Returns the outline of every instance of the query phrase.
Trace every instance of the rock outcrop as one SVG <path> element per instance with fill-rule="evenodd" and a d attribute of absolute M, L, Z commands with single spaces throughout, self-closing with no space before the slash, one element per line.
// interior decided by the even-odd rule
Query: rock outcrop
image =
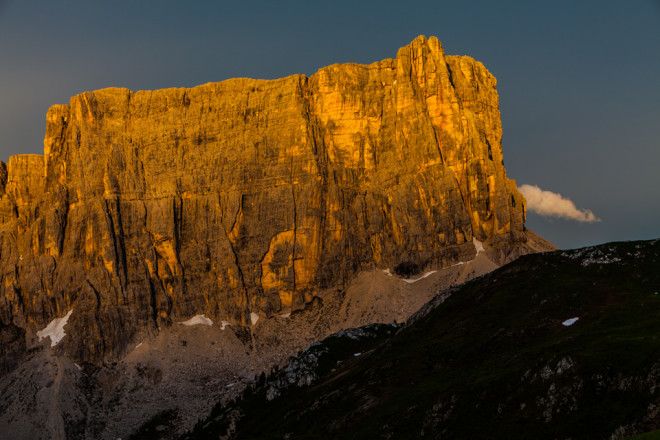
<path fill-rule="evenodd" d="M 340 64 L 323 68 L 311 76 L 296 75 L 274 80 L 232 79 L 196 87 L 135 92 L 117 87 L 75 95 L 68 105 L 55 105 L 48 110 L 44 155 L 18 155 L 0 166 L 0 319 L 5 327 L 24 329 L 29 336 L 73 309 L 62 346 L 73 359 L 94 362 L 121 355 L 134 336 L 202 313 L 216 322 L 224 320 L 242 329 L 247 341 L 254 318 L 303 308 L 324 288 L 345 283 L 363 269 L 394 267 L 401 263 L 440 268 L 474 256 L 473 238 L 483 241 L 498 263 L 544 246 L 525 229 L 525 202 L 504 170 L 496 80 L 482 64 L 467 56 L 446 56 L 437 38 L 420 37 L 398 51 L 397 56 L 368 65 Z"/>

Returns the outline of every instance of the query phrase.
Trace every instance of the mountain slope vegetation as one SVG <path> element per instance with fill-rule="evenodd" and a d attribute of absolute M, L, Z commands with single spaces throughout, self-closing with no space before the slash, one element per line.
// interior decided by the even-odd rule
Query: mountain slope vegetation
<path fill-rule="evenodd" d="M 230 405 L 216 407 L 208 418 L 200 423 L 187 438 L 274 438 L 301 439 L 315 438 L 356 439 L 443 438 L 502 439 L 531 438 L 542 439 L 567 438 L 578 439 L 623 438 L 660 428 L 660 240 L 641 242 L 612 243 L 583 249 L 528 255 L 437 298 L 391 336 L 384 338 L 373 350 L 354 356 L 338 350 L 335 368 L 325 368 L 311 384 L 292 384 L 278 391 L 276 398 L 265 396 L 274 378 L 267 378 Z"/>

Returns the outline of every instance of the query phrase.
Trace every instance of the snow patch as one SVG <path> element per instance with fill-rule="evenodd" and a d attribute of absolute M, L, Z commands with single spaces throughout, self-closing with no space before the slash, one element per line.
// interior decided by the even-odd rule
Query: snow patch
<path fill-rule="evenodd" d="M 362 353 L 360 352 L 355 353 L 353 355 L 354 357 L 358 357 L 361 356 Z"/>
<path fill-rule="evenodd" d="M 70 310 L 64 317 L 60 318 L 56 318 L 51 321 L 43 330 L 37 332 L 37 336 L 38 336 L 40 340 L 47 337 L 50 337 L 51 343 L 51 347 L 56 346 L 59 342 L 65 335 L 64 326 L 66 326 L 68 320 L 71 315 L 73 310 Z"/>
<path fill-rule="evenodd" d="M 571 318 L 564 321 L 562 323 L 563 326 L 567 327 L 571 326 L 576 323 L 579 319 L 579 317 L 574 317 L 576 318 Z"/>
<path fill-rule="evenodd" d="M 230 322 L 223 320 L 221 322 L 221 330 L 225 330 L 226 327 L 230 325 Z"/>
<path fill-rule="evenodd" d="M 250 315 L 251 324 L 255 326 L 259 319 L 259 315 L 257 313 L 253 312 L 251 312 Z"/>
<path fill-rule="evenodd" d="M 479 254 L 481 252 L 485 252 L 485 250 L 482 242 L 473 237 L 473 244 L 475 248 L 477 254 Z"/>
<path fill-rule="evenodd" d="M 419 277 L 417 278 L 415 278 L 403 279 L 404 282 L 411 284 L 421 280 L 437 272 L 438 271 L 433 270 L 425 273 Z"/>
<path fill-rule="evenodd" d="M 200 315 L 196 315 L 188 320 L 180 322 L 178 323 L 186 326 L 203 325 L 212 326 L 214 322 L 203 314 Z"/>
<path fill-rule="evenodd" d="M 598 256 L 600 255 L 595 255 L 587 258 L 582 261 L 581 265 L 585 267 L 594 264 L 610 264 L 622 261 L 617 257 L 613 257 L 606 255 Z"/>
<path fill-rule="evenodd" d="M 621 258 L 614 255 L 615 249 L 609 247 L 605 252 L 601 249 L 593 247 L 587 247 L 581 249 L 562 252 L 562 256 L 566 257 L 572 260 L 581 260 L 581 266 L 586 267 L 595 264 L 603 265 L 608 264 L 616 263 L 621 261 Z M 628 251 L 627 256 L 631 256 L 637 258 L 640 256 L 638 252 L 634 254 L 629 253 Z"/>

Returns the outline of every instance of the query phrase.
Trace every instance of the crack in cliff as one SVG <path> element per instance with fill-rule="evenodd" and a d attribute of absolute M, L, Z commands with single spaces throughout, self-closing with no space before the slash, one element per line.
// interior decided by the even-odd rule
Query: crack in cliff
<path fill-rule="evenodd" d="M 69 203 L 69 194 L 68 189 L 64 188 L 64 193 L 62 203 L 64 212 L 61 215 L 61 221 L 60 228 L 57 245 L 58 249 L 58 254 L 60 255 L 63 253 L 67 227 L 68 223 L 68 218 L 70 206 Z"/>
<path fill-rule="evenodd" d="M 183 200 L 179 190 L 177 192 L 177 196 L 173 200 L 173 204 L 172 208 L 173 212 L 173 229 L 174 241 L 175 261 L 178 267 L 174 269 L 180 270 L 182 278 L 185 278 L 183 265 L 180 258 L 183 226 Z"/>
<path fill-rule="evenodd" d="M 323 257 L 325 250 L 325 239 L 327 220 L 327 205 L 329 178 L 329 163 L 327 155 L 327 149 L 318 119 L 314 116 L 311 103 L 312 97 L 312 91 L 309 85 L 309 78 L 304 75 L 303 80 L 298 82 L 298 91 L 300 95 L 303 107 L 303 116 L 306 122 L 307 128 L 307 132 L 312 144 L 312 150 L 316 164 L 317 170 L 321 178 L 320 195 L 319 236 L 318 245 L 319 259 Z M 315 278 L 319 276 L 317 271 Z"/>
<path fill-rule="evenodd" d="M 116 275 L 119 279 L 122 296 L 124 303 L 127 301 L 126 290 L 128 281 L 127 268 L 127 262 L 125 249 L 124 234 L 122 223 L 120 203 L 119 198 L 112 199 L 117 213 L 117 221 L 115 222 L 109 202 L 111 200 L 104 199 L 106 218 L 109 224 L 109 228 L 114 251 L 114 257 L 117 273 Z"/>
<path fill-rule="evenodd" d="M 14 291 L 18 304 L 20 310 L 23 315 L 25 315 L 26 311 L 25 302 L 24 296 L 22 290 L 19 286 L 14 285 L 13 287 Z M 12 323 L 13 321 L 13 314 L 12 316 Z M 3 281 L 4 283 L 4 278 Z"/>
<path fill-rule="evenodd" d="M 106 346 L 104 334 L 103 329 L 100 309 L 101 307 L 101 297 L 100 293 L 91 282 L 89 279 L 84 280 L 91 289 L 94 294 L 96 303 L 95 306 L 95 314 L 96 322 L 98 323 L 97 328 L 99 332 L 100 341 L 101 347 L 101 353 L 104 353 L 106 350 Z"/>
<path fill-rule="evenodd" d="M 293 208 L 293 235 L 292 258 L 292 294 L 296 294 L 296 256 L 297 234 L 297 210 L 295 188 L 293 165 L 293 155 L 291 159 L 290 178 L 291 192 Z"/>
<path fill-rule="evenodd" d="M 243 272 L 240 264 L 240 260 L 233 241 L 224 226 L 224 210 L 221 201 L 220 196 L 218 196 L 218 201 L 220 208 L 222 229 L 228 244 L 229 249 L 232 254 L 242 288 L 245 311 L 245 315 L 241 317 L 242 323 L 245 327 L 251 313 L 251 307 L 249 293 L 245 281 Z M 243 195 L 241 195 L 241 199 L 230 231 L 233 231 L 237 226 L 240 217 L 242 213 Z M 252 329 L 248 326 L 250 334 L 251 340 L 254 341 L 254 337 L 252 333 Z"/>
<path fill-rule="evenodd" d="M 451 69 L 451 67 L 448 62 L 445 62 L 446 67 L 448 74 L 448 79 L 450 83 L 452 89 L 456 89 L 455 83 L 454 82 L 453 73 Z"/>
<path fill-rule="evenodd" d="M 150 299 L 151 317 L 154 326 L 157 330 L 159 328 L 158 321 L 158 311 L 157 296 L 157 292 L 152 279 L 151 275 L 149 274 L 148 267 L 144 264 L 145 275 L 147 279 L 149 288 Z"/>

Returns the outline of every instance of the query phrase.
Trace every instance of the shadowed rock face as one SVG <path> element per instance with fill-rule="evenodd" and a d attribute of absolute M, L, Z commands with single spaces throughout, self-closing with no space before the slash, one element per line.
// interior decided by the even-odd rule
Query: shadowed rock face
<path fill-rule="evenodd" d="M 44 155 L 16 155 L 0 167 L 0 318 L 3 325 L 24 328 L 30 334 L 73 309 L 62 346 L 74 359 L 96 361 L 121 354 L 134 335 L 203 313 L 217 322 L 224 319 L 249 331 L 251 318 L 302 308 L 323 288 L 345 283 L 362 269 L 393 267 L 402 263 L 441 267 L 474 255 L 473 238 L 486 242 L 499 263 L 538 248 L 525 229 L 525 202 L 503 168 L 500 118 L 495 79 L 480 62 L 468 57 L 445 56 L 438 39 L 420 37 L 399 50 L 396 57 L 368 65 L 342 64 L 326 67 L 311 76 L 296 75 L 274 80 L 234 79 L 192 88 L 134 92 L 116 88 L 84 93 L 48 110 Z"/>

